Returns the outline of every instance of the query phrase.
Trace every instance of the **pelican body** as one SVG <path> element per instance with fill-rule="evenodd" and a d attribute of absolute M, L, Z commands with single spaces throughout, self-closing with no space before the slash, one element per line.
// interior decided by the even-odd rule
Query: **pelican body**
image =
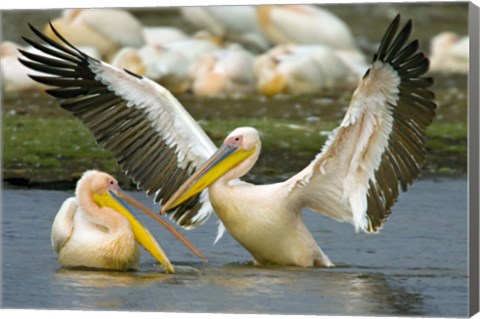
<path fill-rule="evenodd" d="M 260 148 L 260 142 L 257 131 L 252 128 L 239 128 L 232 134 L 242 134 L 233 136 L 242 136 L 246 138 L 251 138 L 254 142 L 257 154 L 252 156 L 250 161 L 245 161 L 234 170 L 230 171 L 209 186 L 209 197 L 215 211 L 230 234 L 246 249 L 251 253 L 256 264 L 292 265 L 305 267 L 318 266 L 334 266 L 328 256 L 324 254 L 303 222 L 301 209 L 292 206 L 288 196 L 289 186 L 281 183 L 269 185 L 256 185 L 235 180 L 247 173 L 254 164 Z"/>
<path fill-rule="evenodd" d="M 386 31 L 370 66 L 359 82 L 343 120 L 331 134 L 319 154 L 304 169 L 285 181 L 270 185 L 256 185 L 240 181 L 258 159 L 261 149 L 259 134 L 254 128 L 244 127 L 233 130 L 218 149 L 197 123 L 168 90 L 148 79 L 113 67 L 104 62 L 91 58 L 72 45 L 53 28 L 52 30 L 65 46 L 58 44 L 32 26 L 32 31 L 42 40 L 57 49 L 51 55 L 57 58 L 53 61 L 25 52 L 21 62 L 32 69 L 44 72 L 48 76 L 31 76 L 37 81 L 54 87 L 46 92 L 59 99 L 61 107 L 78 117 L 92 132 L 100 145 L 112 152 L 120 166 L 137 185 L 162 206 L 160 213 L 168 216 L 183 228 L 190 229 L 200 226 L 214 211 L 221 222 L 219 236 L 224 228 L 253 256 L 255 263 L 299 266 L 304 267 L 333 265 L 329 258 L 324 254 L 302 220 L 302 209 L 307 208 L 342 222 L 350 223 L 357 232 L 378 233 L 388 218 L 401 190 L 405 191 L 420 174 L 425 158 L 425 133 L 435 114 L 434 95 L 429 89 L 433 82 L 432 78 L 422 76 L 428 71 L 429 61 L 419 50 L 418 40 L 408 41 L 412 28 L 411 19 L 400 29 L 400 16 L 396 16 Z M 27 42 L 42 51 L 48 51 L 44 44 L 25 38 Z"/>
<path fill-rule="evenodd" d="M 158 261 L 166 267 L 168 272 L 175 272 L 173 267 L 162 249 L 150 234 L 119 201 L 120 188 L 117 181 L 111 175 L 98 171 L 92 170 L 84 173 L 78 182 L 75 193 L 75 197 L 68 198 L 62 205 L 53 222 L 51 234 L 52 247 L 58 256 L 59 263 L 64 267 L 81 267 L 117 270 L 136 269 L 140 256 L 140 252 L 137 241 L 141 243 Z"/>
<path fill-rule="evenodd" d="M 64 267 L 77 267 L 81 266 L 91 268 L 101 268 L 119 270 L 136 269 L 140 256 L 140 251 L 128 221 L 120 215 L 114 212 L 110 212 L 109 217 L 108 226 L 92 223 L 84 209 L 80 208 L 76 199 L 72 197 L 66 200 L 62 205 L 55 219 L 52 229 L 52 235 L 51 237 L 53 250 L 58 254 L 59 263 Z M 68 237 L 68 241 L 64 240 Z"/>

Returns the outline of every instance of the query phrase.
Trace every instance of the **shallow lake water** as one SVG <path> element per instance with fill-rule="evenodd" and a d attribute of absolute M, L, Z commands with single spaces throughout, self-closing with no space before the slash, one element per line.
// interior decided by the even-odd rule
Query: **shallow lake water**
<path fill-rule="evenodd" d="M 171 275 L 163 273 L 149 254 L 143 251 L 138 272 L 122 272 L 75 270 L 60 269 L 50 245 L 50 227 L 58 207 L 74 191 L 58 191 L 15 189 L 4 189 L 2 197 L 2 308 L 46 309 L 119 310 L 177 312 L 248 313 L 340 315 L 355 315 L 466 316 L 468 303 L 467 248 L 467 180 L 463 178 L 430 178 L 417 181 L 407 193 L 402 194 L 383 230 L 377 235 L 355 234 L 352 226 L 336 222 L 313 212 L 304 211 L 304 220 L 319 244 L 337 266 L 330 269 L 307 269 L 292 267 L 257 267 L 252 264 L 249 254 L 227 234 L 216 245 L 212 246 L 216 233 L 215 216 L 198 229 L 183 233 L 208 257 L 208 262 L 201 261 L 148 216 L 137 215 L 156 237 L 178 269 L 178 273 Z M 141 193 L 130 193 L 156 211 L 157 207 Z"/>

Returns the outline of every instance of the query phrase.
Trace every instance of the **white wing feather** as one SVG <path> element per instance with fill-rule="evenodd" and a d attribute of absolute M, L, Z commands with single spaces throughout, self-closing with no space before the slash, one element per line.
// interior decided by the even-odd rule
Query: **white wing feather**
<path fill-rule="evenodd" d="M 432 83 L 432 79 L 420 77 L 428 70 L 429 62 L 422 53 L 417 53 L 418 41 L 406 42 L 411 31 L 411 20 L 407 23 L 399 33 L 395 36 L 399 23 L 398 15 L 387 31 L 371 66 L 357 87 L 345 116 L 339 127 L 334 130 L 315 160 L 302 171 L 285 182 L 291 200 L 297 208 L 307 207 L 340 221 L 348 222 L 354 225 L 356 231 L 375 232 L 381 228 L 390 213 L 391 208 L 398 196 L 398 186 L 401 185 L 404 191 L 420 173 L 420 169 L 425 159 L 425 132 L 434 117 L 436 107 L 433 93 L 427 89 Z"/>
<path fill-rule="evenodd" d="M 182 146 L 177 149 L 178 165 L 184 169 L 189 161 L 201 164 L 213 154 L 217 149 L 211 140 L 196 122 L 178 101 L 168 90 L 147 78 L 136 78 L 110 65 L 103 62 L 92 63 L 90 67 L 96 75 L 96 79 L 106 85 L 112 91 L 124 99 L 130 101 L 127 106 L 145 110 L 149 120 L 154 128 L 164 137 L 166 144 L 172 148 L 177 145 Z"/>
<path fill-rule="evenodd" d="M 51 236 L 51 241 L 52 247 L 55 252 L 59 253 L 60 251 L 71 236 L 74 228 L 73 219 L 78 206 L 75 198 L 71 197 L 64 201 L 57 214 L 52 225 Z"/>

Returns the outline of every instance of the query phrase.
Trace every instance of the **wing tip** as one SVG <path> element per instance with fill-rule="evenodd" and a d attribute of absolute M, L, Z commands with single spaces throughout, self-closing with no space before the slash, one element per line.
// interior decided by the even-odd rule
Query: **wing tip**
<path fill-rule="evenodd" d="M 409 19 L 398 32 L 401 20 L 401 15 L 399 12 L 392 21 L 385 32 L 378 48 L 373 57 L 372 63 L 379 61 L 383 63 L 388 64 L 397 72 L 401 75 L 402 83 L 407 86 L 414 85 L 424 88 L 428 88 L 434 84 L 433 78 L 429 77 L 421 77 L 428 72 L 430 65 L 429 60 L 423 52 L 419 51 L 419 39 L 414 39 L 409 41 L 413 28 L 413 18 Z M 370 67 L 364 75 L 362 79 L 366 78 L 370 73 Z M 413 80 L 417 80 L 415 84 L 407 83 Z"/>

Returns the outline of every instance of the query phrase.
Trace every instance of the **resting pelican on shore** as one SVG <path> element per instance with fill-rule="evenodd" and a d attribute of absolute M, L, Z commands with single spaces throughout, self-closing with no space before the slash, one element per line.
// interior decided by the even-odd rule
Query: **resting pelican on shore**
<path fill-rule="evenodd" d="M 398 32 L 401 17 L 397 16 L 385 33 L 371 66 L 360 81 L 346 114 L 338 128 L 334 130 L 321 151 L 309 165 L 288 180 L 270 185 L 255 185 L 239 180 L 254 165 L 260 153 L 261 145 L 258 132 L 253 128 L 237 128 L 229 135 L 218 150 L 205 133 L 169 91 L 146 78 L 121 70 L 89 57 L 63 39 L 64 46 L 55 43 L 32 26 L 32 31 L 42 40 L 56 47 L 57 51 L 49 51 L 54 60 L 23 52 L 25 65 L 54 76 L 33 76 L 36 81 L 56 86 L 46 92 L 60 100 L 60 105 L 80 119 L 94 134 L 99 144 L 111 151 L 124 171 L 144 191 L 162 205 L 161 213 L 168 215 L 182 227 L 192 228 L 201 224 L 214 210 L 229 233 L 252 254 L 256 264 L 296 265 L 304 267 L 333 265 L 329 258 L 324 254 L 302 220 L 302 208 L 309 208 L 339 221 L 351 223 L 357 231 L 372 233 L 378 232 L 387 219 L 399 194 L 399 185 L 404 192 L 418 175 L 425 158 L 425 132 L 435 113 L 434 95 L 428 88 L 434 82 L 428 77 L 422 77 L 428 69 L 428 59 L 418 51 L 418 41 L 407 42 L 412 26 L 411 19 Z M 24 38 L 27 42 L 45 51 L 45 46 L 35 41 Z"/>
<path fill-rule="evenodd" d="M 205 30 L 214 35 L 221 37 L 225 40 L 240 44 L 251 51 L 257 52 L 261 52 L 269 48 L 270 44 L 263 34 L 259 27 L 256 15 L 256 6 L 242 5 L 239 6 L 229 5 L 223 6 L 187 6 L 179 8 L 180 13 L 185 20 L 199 30 Z"/>
<path fill-rule="evenodd" d="M 260 93 L 267 96 L 272 96 L 283 93 L 290 94 L 317 93 L 327 89 L 338 88 L 349 88 L 354 89 L 361 77 L 368 68 L 364 60 L 362 55 L 358 55 L 353 51 L 347 51 L 335 50 L 327 46 L 321 45 L 282 45 L 276 47 L 257 57 L 254 66 L 254 71 L 257 78 L 257 88 Z"/>
<path fill-rule="evenodd" d="M 240 46 L 232 45 L 230 47 L 213 51 L 203 55 L 195 62 L 190 70 L 190 74 L 192 79 L 192 90 L 195 95 L 202 96 L 240 96 L 253 93 L 255 90 L 256 79 L 253 71 L 254 65 L 254 58 L 252 54 Z"/>
<path fill-rule="evenodd" d="M 42 54 L 44 53 L 30 46 L 24 47 L 10 41 L 5 41 L 0 44 L 0 64 L 1 84 L 3 92 L 14 92 L 32 90 L 44 90 L 49 87 L 31 79 L 27 74 L 33 74 L 31 70 L 20 63 L 18 59 L 21 56 L 18 50 L 20 49 L 38 54 Z M 101 58 L 94 47 L 81 47 L 81 50 L 86 53 L 95 58 Z M 38 72 L 34 73 L 38 75 L 42 74 Z"/>
<path fill-rule="evenodd" d="M 46 88 L 46 86 L 31 79 L 27 74 L 33 72 L 17 61 L 20 56 L 18 49 L 22 47 L 11 41 L 5 41 L 0 44 L 0 73 L 1 77 L 2 91 L 7 92 L 12 92 L 25 90 L 44 89 Z"/>
<path fill-rule="evenodd" d="M 430 43 L 430 54 L 429 58 L 431 63 L 430 71 L 434 72 L 459 73 L 467 74 L 469 70 L 469 36 L 464 36 L 462 37 L 452 32 L 442 32 L 433 37 Z"/>
<path fill-rule="evenodd" d="M 51 234 L 52 247 L 58 255 L 58 260 L 62 267 L 82 267 L 119 270 L 136 269 L 140 256 L 140 252 L 137 242 L 141 244 L 148 252 L 166 268 L 167 272 L 174 273 L 174 268 L 163 250 L 147 229 L 142 226 L 123 204 L 122 199 L 134 204 L 137 202 L 122 192 L 116 180 L 108 174 L 91 169 L 83 174 L 76 187 L 75 196 L 64 201 L 53 222 Z M 168 229 L 174 233 L 185 245 L 191 245 L 184 237 L 175 230 L 167 225 Z"/>
<path fill-rule="evenodd" d="M 260 28 L 270 42 L 276 45 L 285 44 L 319 44 L 328 46 L 334 49 L 349 50 L 357 50 L 354 38 L 347 24 L 338 17 L 329 11 L 314 5 L 263 5 L 261 6 L 256 6 L 257 20 Z"/>
<path fill-rule="evenodd" d="M 126 47 L 117 52 L 111 63 L 114 66 L 118 68 L 125 68 L 132 72 L 150 79 L 157 82 L 170 91 L 179 94 L 187 92 L 191 87 L 192 81 L 190 72 L 194 64 L 204 55 L 214 51 L 220 49 L 214 38 L 197 34 L 193 37 L 188 39 L 174 42 L 164 46 L 152 45 L 146 45 L 139 49 Z"/>
<path fill-rule="evenodd" d="M 93 9 L 76 8 L 63 10 L 61 17 L 55 19 L 51 22 L 61 33 L 69 38 L 71 42 L 77 46 L 92 46 L 97 49 L 103 58 L 110 60 L 115 53 L 123 46 L 140 47 L 145 43 L 142 24 L 131 14 L 127 10 L 117 9 Z M 48 25 L 44 28 L 44 33 L 55 39 L 55 35 Z"/>

